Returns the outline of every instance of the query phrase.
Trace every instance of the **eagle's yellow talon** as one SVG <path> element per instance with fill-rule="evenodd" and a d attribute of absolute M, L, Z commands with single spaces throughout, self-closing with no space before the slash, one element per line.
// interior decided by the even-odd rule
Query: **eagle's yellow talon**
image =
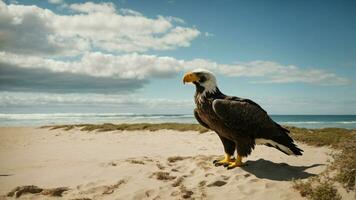
<path fill-rule="evenodd" d="M 215 166 L 220 166 L 222 165 L 227 166 L 233 163 L 234 163 L 234 159 L 231 159 L 231 155 L 227 154 L 226 153 L 224 159 L 220 160 L 214 160 L 213 163 Z"/>
<path fill-rule="evenodd" d="M 244 164 L 242 163 L 237 163 L 235 162 L 227 166 L 227 169 L 232 169 L 236 167 L 240 167 Z"/>
<path fill-rule="evenodd" d="M 227 166 L 227 169 L 232 169 L 236 167 L 240 167 L 243 166 L 242 158 L 239 156 L 237 156 L 237 160 L 236 158 L 235 162 L 232 163 Z"/>

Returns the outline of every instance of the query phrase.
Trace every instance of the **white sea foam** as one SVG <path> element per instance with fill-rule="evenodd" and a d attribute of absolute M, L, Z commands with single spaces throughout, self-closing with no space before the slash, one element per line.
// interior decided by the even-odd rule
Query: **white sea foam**
<path fill-rule="evenodd" d="M 352 124 L 356 123 L 356 121 L 288 121 L 284 122 L 280 122 L 278 123 L 285 124 L 326 124 L 324 123 L 331 124 L 337 123 L 346 124 Z"/>
<path fill-rule="evenodd" d="M 188 123 L 198 123 L 192 114 L 148 114 L 126 113 L 44 113 L 12 114 L 0 113 L 0 126 L 32 126 L 54 124 L 64 124 L 87 123 L 138 123 L 142 122 L 155 123 L 169 122 Z M 289 115 L 283 116 L 280 115 L 271 117 L 275 119 L 275 121 L 283 125 L 288 125 L 300 127 L 313 128 L 335 127 L 346 128 L 356 128 L 356 116 L 349 115 L 341 116 L 297 116 L 299 115 L 293 116 Z"/>
<path fill-rule="evenodd" d="M 193 115 L 168 114 L 144 114 L 124 113 L 61 113 L 41 114 L 8 114 L 0 113 L 0 119 L 38 119 L 59 118 L 68 118 L 89 117 L 118 117 L 118 118 L 122 117 L 143 118 L 165 118 L 180 117 L 184 118 L 185 117 L 192 117 Z"/>

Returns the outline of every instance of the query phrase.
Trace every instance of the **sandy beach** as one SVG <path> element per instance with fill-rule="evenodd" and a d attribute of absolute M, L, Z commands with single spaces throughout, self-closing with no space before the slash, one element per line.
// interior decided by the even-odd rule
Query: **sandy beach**
<path fill-rule="evenodd" d="M 33 185 L 44 191 L 33 194 L 26 194 L 20 195 L 19 199 L 163 199 L 288 199 L 303 199 L 298 192 L 292 188 L 292 179 L 303 179 L 321 173 L 330 159 L 331 150 L 325 147 L 313 147 L 299 143 L 298 144 L 304 151 L 304 155 L 300 157 L 288 156 L 272 148 L 264 146 L 257 146 L 250 157 L 244 160 L 246 165 L 244 167 L 228 170 L 223 167 L 215 167 L 211 162 L 223 155 L 223 146 L 215 133 L 209 132 L 201 134 L 193 131 L 180 132 L 171 130 L 162 130 L 153 132 L 145 131 L 134 131 L 88 132 L 75 129 L 67 131 L 62 129 L 52 130 L 44 128 L 0 128 L 0 199 L 13 199 L 5 195 L 18 186 Z M 46 195 L 45 189 L 64 188 L 56 195 L 61 197 Z"/>

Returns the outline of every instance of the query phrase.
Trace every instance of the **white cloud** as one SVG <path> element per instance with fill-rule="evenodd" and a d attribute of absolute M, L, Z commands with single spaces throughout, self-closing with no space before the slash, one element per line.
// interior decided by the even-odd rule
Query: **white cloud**
<path fill-rule="evenodd" d="M 181 47 L 188 47 L 193 39 L 201 33 L 196 28 L 181 26 L 185 23 L 181 18 L 159 16 L 155 18 L 149 18 L 136 11 L 128 9 L 117 9 L 113 3 L 96 3 L 88 2 L 80 4 L 71 4 L 64 8 L 73 13 L 69 15 L 61 15 L 36 6 L 16 5 L 7 5 L 0 0 L 0 62 L 22 68 L 33 69 L 45 69 L 52 72 L 77 74 L 95 77 L 107 77 L 125 80 L 148 80 L 152 78 L 162 78 L 173 77 L 179 72 L 190 70 L 196 68 L 206 68 L 219 74 L 235 77 L 251 77 L 254 83 L 291 83 L 298 82 L 323 85 L 342 85 L 349 84 L 350 80 L 327 71 L 311 68 L 305 69 L 292 65 L 284 65 L 276 62 L 264 61 L 243 62 L 230 64 L 219 63 L 205 59 L 179 60 L 172 57 L 162 57 L 154 55 L 145 55 L 136 53 L 149 50 L 166 50 Z M 59 56 L 71 56 L 70 60 Z M 126 54 L 117 55 L 119 52 L 126 52 Z M 99 52 L 103 50 L 110 53 Z M 205 35 L 210 36 L 206 31 Z"/>
<path fill-rule="evenodd" d="M 215 62 L 207 60 L 201 59 L 195 59 L 184 64 L 189 68 L 206 68 L 229 77 L 250 77 L 260 79 L 252 82 L 255 83 L 297 83 L 295 82 L 304 83 L 314 84 L 321 85 L 345 85 L 350 84 L 350 80 L 344 77 L 341 77 L 333 73 L 318 69 L 311 68 L 307 69 L 303 69 L 294 65 L 284 65 L 276 62 L 268 61 L 239 62 L 234 64 L 219 64 Z"/>
<path fill-rule="evenodd" d="M 63 72 L 77 74 L 82 74 L 95 77 L 114 77 L 120 79 L 135 79 L 139 80 L 157 77 L 173 77 L 181 68 L 183 62 L 170 57 L 160 57 L 153 55 L 140 55 L 136 53 L 115 56 L 111 54 L 104 54 L 100 52 L 95 52 L 85 53 L 79 60 L 73 61 L 65 61 L 33 56 L 27 56 L 8 53 L 0 52 L 0 62 L 24 68 L 37 68 L 46 69 L 55 72 Z"/>
<path fill-rule="evenodd" d="M 116 106 L 120 106 L 124 107 L 129 105 L 152 108 L 173 107 L 176 109 L 183 108 L 191 108 L 194 103 L 192 99 L 186 100 L 177 100 L 162 98 L 144 98 L 136 95 L 132 95 L 106 94 L 84 93 L 80 94 L 74 93 L 63 94 L 59 93 L 52 93 L 10 92 L 0 92 L 0 106 L 13 106 L 50 105 L 95 105 Z"/>
<path fill-rule="evenodd" d="M 328 94 L 320 95 L 320 94 L 315 96 L 301 93 L 300 94 L 279 96 L 278 94 L 272 95 L 261 96 L 261 94 L 256 94 L 248 98 L 252 99 L 264 108 L 270 114 L 283 114 L 287 115 L 291 114 L 304 115 L 308 115 L 319 114 L 330 115 L 331 113 L 336 114 L 351 114 L 356 113 L 356 100 L 346 96 L 336 96 L 332 98 L 328 98 Z"/>
<path fill-rule="evenodd" d="M 34 106 L 43 108 L 54 107 L 60 107 L 62 112 L 64 110 L 70 113 L 72 106 L 77 107 L 82 106 L 90 108 L 85 111 L 96 112 L 102 110 L 113 112 L 131 112 L 133 111 L 141 113 L 152 112 L 157 113 L 158 110 L 167 113 L 167 110 L 173 113 L 191 113 L 194 103 L 192 98 L 179 100 L 175 99 L 161 98 L 148 98 L 137 95 L 132 95 L 84 93 L 64 93 L 26 92 L 0 92 L 0 107 L 19 109 L 20 111 L 24 110 L 24 107 L 31 108 Z M 337 114 L 356 113 L 356 103 L 355 99 L 345 98 L 341 97 L 337 98 L 319 98 L 307 96 L 292 97 L 282 96 L 270 96 L 265 98 L 257 97 L 251 97 L 271 114 L 313 114 L 317 113 L 322 114 L 330 114 L 330 112 Z M 100 109 L 101 106 L 110 108 L 108 109 Z"/>
<path fill-rule="evenodd" d="M 129 9 L 120 9 L 119 12 L 120 13 L 124 15 L 128 15 L 139 16 L 143 16 L 143 14 L 137 11 L 136 11 Z"/>
<path fill-rule="evenodd" d="M 170 17 L 165 17 L 172 22 L 177 22 L 183 24 L 186 22 L 182 19 L 177 17 L 168 16 Z"/>
<path fill-rule="evenodd" d="M 1 50 L 15 53 L 35 55 L 57 55 L 74 56 L 86 51 L 94 49 L 100 49 L 111 52 L 143 52 L 149 50 L 166 50 L 189 46 L 192 40 L 196 38 L 200 33 L 196 28 L 178 26 L 174 23 L 182 23 L 183 20 L 173 17 L 167 17 L 159 16 L 156 18 L 149 18 L 144 16 L 139 12 L 127 9 L 122 9 L 118 11 L 113 3 L 95 3 L 89 2 L 81 4 L 71 4 L 63 8 L 75 12 L 71 15 L 57 14 L 50 10 L 41 8 L 36 6 L 16 5 L 7 5 L 2 1 L 0 1 L 0 24 L 1 28 L 0 33 Z"/>
<path fill-rule="evenodd" d="M 170 57 L 162 57 L 154 55 L 143 55 L 135 53 L 120 55 L 106 54 L 99 52 L 89 52 L 84 54 L 80 59 L 72 61 L 66 61 L 34 56 L 26 56 L 2 52 L 0 52 L 0 62 L 24 68 L 40 68 L 49 70 L 53 72 L 63 72 L 77 74 L 82 74 L 95 77 L 113 77 L 118 79 L 131 80 L 147 80 L 153 78 L 166 78 L 173 77 L 179 72 L 191 70 L 195 68 L 205 68 L 222 75 L 233 77 L 252 77 L 255 83 L 293 83 L 297 82 L 322 85 L 343 85 L 351 83 L 347 78 L 341 77 L 333 73 L 317 69 L 305 69 L 292 65 L 283 65 L 279 63 L 268 61 L 258 61 L 230 64 L 222 64 L 204 59 L 195 59 L 190 61 L 180 60 Z"/>
<path fill-rule="evenodd" d="M 63 4 L 64 2 L 64 0 L 48 0 L 49 3 L 54 4 Z"/>
<path fill-rule="evenodd" d="M 56 30 L 50 22 L 54 20 L 56 16 L 52 11 L 34 6 L 12 5 L 7 5 L 0 0 L 0 44 L 1 42 L 0 50 L 22 54 L 45 55 L 74 55 L 89 49 L 88 41 L 84 38 L 76 37 L 64 38 L 57 34 Z"/>
<path fill-rule="evenodd" d="M 114 14 L 116 11 L 115 5 L 112 3 L 102 3 L 98 4 L 91 2 L 85 2 L 87 3 L 77 4 L 73 4 L 69 5 L 69 8 L 75 11 L 86 13 L 109 13 Z"/>

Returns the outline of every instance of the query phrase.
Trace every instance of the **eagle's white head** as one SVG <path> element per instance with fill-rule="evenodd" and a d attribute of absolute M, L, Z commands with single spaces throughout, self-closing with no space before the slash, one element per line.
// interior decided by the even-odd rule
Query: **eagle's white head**
<path fill-rule="evenodd" d="M 196 69 L 192 71 L 185 74 L 183 78 L 183 83 L 191 83 L 195 84 L 198 90 L 200 89 L 201 96 L 205 96 L 208 93 L 214 93 L 217 89 L 217 82 L 214 74 L 211 72 L 205 69 Z"/>

